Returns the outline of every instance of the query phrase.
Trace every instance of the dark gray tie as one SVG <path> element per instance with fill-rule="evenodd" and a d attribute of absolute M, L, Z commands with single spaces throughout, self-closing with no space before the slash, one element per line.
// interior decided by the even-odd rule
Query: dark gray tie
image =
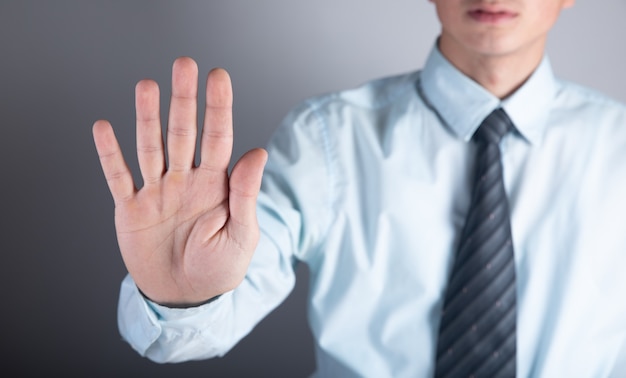
<path fill-rule="evenodd" d="M 446 290 L 439 332 L 435 377 L 514 377 L 516 369 L 516 291 L 515 268 L 508 203 L 504 187 L 499 143 L 501 139 L 513 126 L 503 109 L 497 109 L 486 118 L 473 136 L 477 148 L 473 192 L 470 207 Z"/>

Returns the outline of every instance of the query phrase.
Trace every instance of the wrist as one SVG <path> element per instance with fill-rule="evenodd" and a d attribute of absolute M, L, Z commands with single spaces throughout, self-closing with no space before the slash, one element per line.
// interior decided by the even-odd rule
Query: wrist
<path fill-rule="evenodd" d="M 181 309 L 198 307 L 203 305 L 208 304 L 218 299 L 221 295 L 221 294 L 208 299 L 204 301 L 197 302 L 183 303 L 169 303 L 159 302 L 154 300 L 149 297 L 138 287 L 137 288 L 138 292 L 142 295 L 143 298 L 158 305 L 170 308 Z"/>

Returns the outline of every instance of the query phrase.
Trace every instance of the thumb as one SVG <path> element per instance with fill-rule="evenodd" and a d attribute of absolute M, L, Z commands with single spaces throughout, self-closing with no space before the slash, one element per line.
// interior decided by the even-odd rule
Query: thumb
<path fill-rule="evenodd" d="M 267 160 L 267 152 L 260 148 L 247 151 L 235 165 L 230 176 L 229 187 L 229 205 L 230 217 L 228 227 L 229 234 L 244 247 L 254 249 L 258 240 L 259 233 L 256 212 L 257 199 L 260 189 L 264 166 Z"/>

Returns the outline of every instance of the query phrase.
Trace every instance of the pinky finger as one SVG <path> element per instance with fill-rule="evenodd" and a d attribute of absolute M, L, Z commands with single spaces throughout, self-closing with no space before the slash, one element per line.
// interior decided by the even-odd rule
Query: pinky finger
<path fill-rule="evenodd" d="M 111 193 L 116 204 L 127 200 L 135 193 L 135 187 L 131 173 L 124 159 L 118 142 L 114 134 L 112 127 L 108 121 L 99 120 L 94 123 L 93 130 L 93 134 L 94 140 L 104 174 Z"/>

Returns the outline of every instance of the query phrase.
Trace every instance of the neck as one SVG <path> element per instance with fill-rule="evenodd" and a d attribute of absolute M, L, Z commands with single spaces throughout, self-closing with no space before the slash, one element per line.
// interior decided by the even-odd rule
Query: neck
<path fill-rule="evenodd" d="M 544 44 L 529 50 L 506 54 L 482 54 L 466 50 L 461 46 L 442 36 L 439 42 L 439 48 L 442 54 L 458 69 L 464 74 L 472 79 L 498 98 L 503 99 L 515 92 L 531 75 L 538 66 L 543 58 Z"/>

